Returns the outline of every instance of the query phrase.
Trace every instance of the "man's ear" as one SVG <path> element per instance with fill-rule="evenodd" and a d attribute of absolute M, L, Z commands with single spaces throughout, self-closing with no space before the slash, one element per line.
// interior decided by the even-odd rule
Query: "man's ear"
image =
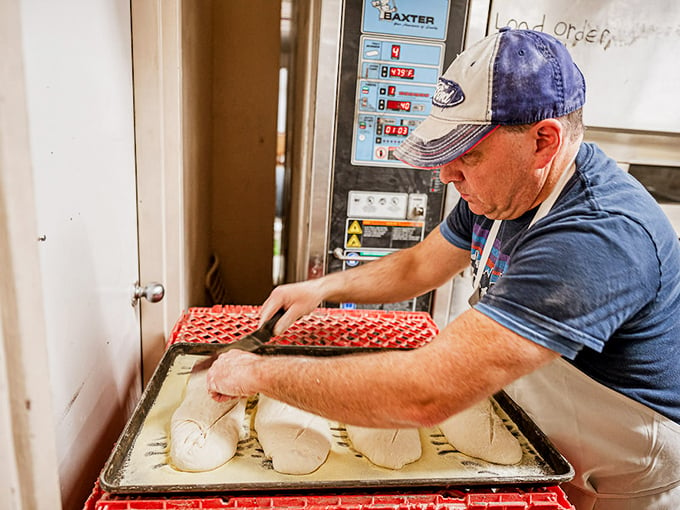
<path fill-rule="evenodd" d="M 531 131 L 534 138 L 535 146 L 535 155 L 538 159 L 537 164 L 542 167 L 547 165 L 557 154 L 562 143 L 564 135 L 564 129 L 561 123 L 556 119 L 545 119 L 534 124 Z"/>

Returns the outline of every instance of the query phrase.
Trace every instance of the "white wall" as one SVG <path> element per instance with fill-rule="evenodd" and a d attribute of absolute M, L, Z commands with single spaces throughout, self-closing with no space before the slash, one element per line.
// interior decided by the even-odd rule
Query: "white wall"
<path fill-rule="evenodd" d="M 0 418 L 0 509 L 60 509 L 60 495 L 56 470 L 57 462 L 52 422 L 52 409 L 47 368 L 46 336 L 42 303 L 42 288 L 35 234 L 34 188 L 31 172 L 23 62 L 21 52 L 21 34 L 18 0 L 0 2 L 0 269 Z"/>
<path fill-rule="evenodd" d="M 138 276 L 137 234 L 130 3 L 106 0 L 44 2 L 40 0 L 20 0 L 20 5 L 31 157 L 35 184 L 37 231 L 42 276 L 50 381 L 63 507 L 80 509 L 141 392 L 141 359 L 138 308 L 131 306 L 132 287 Z"/>

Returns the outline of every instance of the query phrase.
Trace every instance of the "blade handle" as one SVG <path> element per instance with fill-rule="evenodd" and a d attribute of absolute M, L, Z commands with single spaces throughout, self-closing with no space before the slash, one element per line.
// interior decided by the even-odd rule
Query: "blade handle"
<path fill-rule="evenodd" d="M 265 332 L 269 337 L 273 336 L 273 330 L 275 325 L 278 321 L 286 312 L 285 308 L 281 307 L 280 309 L 275 312 L 273 316 L 269 319 L 260 327 L 260 331 Z"/>

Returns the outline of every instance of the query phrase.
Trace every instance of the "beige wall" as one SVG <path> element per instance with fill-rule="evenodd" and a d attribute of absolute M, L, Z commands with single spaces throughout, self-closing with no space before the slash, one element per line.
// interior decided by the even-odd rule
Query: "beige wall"
<path fill-rule="evenodd" d="M 280 3 L 268 0 L 215 1 L 213 15 L 213 106 L 212 245 L 221 260 L 224 283 L 234 304 L 260 304 L 267 296 L 272 286 L 273 231 L 275 199 L 276 124 L 280 43 Z"/>
<path fill-rule="evenodd" d="M 209 305 L 204 286 L 210 255 L 213 251 L 220 259 L 222 279 L 231 304 L 261 304 L 272 288 L 273 229 L 275 209 L 275 173 L 277 140 L 276 125 L 280 44 L 280 3 L 269 0 L 184 0 L 182 7 L 182 59 L 185 225 L 186 229 L 187 299 L 189 306 Z"/>
<path fill-rule="evenodd" d="M 187 303 L 191 306 L 207 306 L 204 282 L 211 250 L 212 158 L 212 76 L 213 35 L 212 16 L 214 0 L 192 0 L 182 2 L 182 79 L 183 145 L 185 228 L 185 256 L 187 271 Z"/>

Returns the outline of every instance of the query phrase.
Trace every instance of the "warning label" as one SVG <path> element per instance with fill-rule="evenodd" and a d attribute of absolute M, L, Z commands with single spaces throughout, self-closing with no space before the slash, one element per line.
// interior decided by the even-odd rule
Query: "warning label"
<path fill-rule="evenodd" d="M 363 233 L 361 225 L 358 220 L 353 220 L 347 229 L 347 233 L 350 234 L 359 234 L 359 235 Z"/>
<path fill-rule="evenodd" d="M 420 221 L 394 220 L 348 219 L 346 224 L 345 241 L 345 248 L 403 249 L 415 245 L 423 239 L 424 233 L 424 222 Z"/>
<path fill-rule="evenodd" d="M 355 234 L 351 234 L 347 240 L 346 245 L 346 247 L 354 248 L 358 248 L 362 246 L 360 238 Z"/>

